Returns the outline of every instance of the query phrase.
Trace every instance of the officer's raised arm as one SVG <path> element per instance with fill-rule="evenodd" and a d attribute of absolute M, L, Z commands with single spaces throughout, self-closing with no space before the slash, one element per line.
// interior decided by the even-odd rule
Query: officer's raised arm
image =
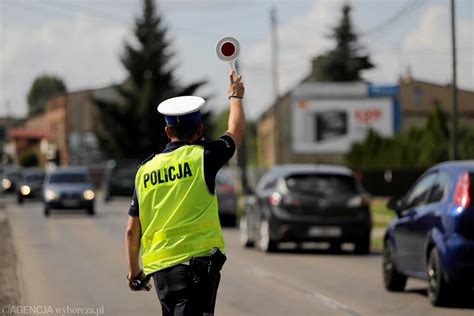
<path fill-rule="evenodd" d="M 230 74 L 229 88 L 228 88 L 230 104 L 230 108 L 228 122 L 228 129 L 226 134 L 232 137 L 235 143 L 236 147 L 239 147 L 244 136 L 245 128 L 245 116 L 241 100 L 243 98 L 245 90 L 242 81 L 242 77 L 235 78 L 235 76 L 233 69 Z"/>

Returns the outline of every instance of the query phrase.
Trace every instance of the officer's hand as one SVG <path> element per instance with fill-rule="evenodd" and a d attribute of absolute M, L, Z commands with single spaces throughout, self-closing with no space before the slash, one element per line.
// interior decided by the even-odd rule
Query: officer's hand
<path fill-rule="evenodd" d="M 127 274 L 128 285 L 130 290 L 133 291 L 140 291 L 147 290 L 144 288 L 138 288 L 133 286 L 132 282 L 142 274 L 142 271 L 141 271 L 136 274 L 132 274 L 132 272 L 129 272 L 128 276 Z"/>
<path fill-rule="evenodd" d="M 245 89 L 243 83 L 241 82 L 242 78 L 242 76 L 236 76 L 234 70 L 231 70 L 229 77 L 230 80 L 228 90 L 229 96 L 234 96 L 240 98 L 244 96 Z"/>

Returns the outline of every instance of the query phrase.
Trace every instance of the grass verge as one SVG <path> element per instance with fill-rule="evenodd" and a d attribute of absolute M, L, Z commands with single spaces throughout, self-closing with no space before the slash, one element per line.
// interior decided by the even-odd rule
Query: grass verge
<path fill-rule="evenodd" d="M 388 223 L 395 215 L 393 211 L 389 210 L 386 206 L 387 198 L 381 197 L 376 197 L 371 200 L 371 212 L 373 223 L 372 238 L 371 242 L 373 251 L 381 251 L 383 248 L 383 241 L 384 233 Z"/>

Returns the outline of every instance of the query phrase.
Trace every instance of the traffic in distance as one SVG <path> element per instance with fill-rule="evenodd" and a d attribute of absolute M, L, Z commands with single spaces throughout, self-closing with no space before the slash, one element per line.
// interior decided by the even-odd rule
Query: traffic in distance
<path fill-rule="evenodd" d="M 243 210 L 239 214 L 237 192 L 233 178 L 224 170 L 219 173 L 216 182 L 216 191 L 219 201 L 220 218 L 223 225 L 237 225 L 240 231 L 240 243 L 245 248 L 255 247 L 264 252 L 278 251 L 280 243 L 292 242 L 298 247 L 307 242 L 323 242 L 328 244 L 331 250 L 337 251 L 342 244 L 351 243 L 356 254 L 363 255 L 370 254 L 372 222 L 370 210 L 370 197 L 352 171 L 346 167 L 330 165 L 308 165 L 277 165 L 266 171 L 257 183 L 255 190 L 245 197 Z M 429 301 L 436 306 L 444 306 L 473 295 L 474 277 L 474 161 L 458 161 L 437 164 L 425 172 L 404 196 L 390 198 L 386 207 L 394 211 L 394 216 L 387 226 L 383 238 L 382 278 L 387 291 L 394 292 L 404 291 L 408 277 L 426 280 Z M 48 217 L 54 212 L 61 209 L 66 213 L 70 210 L 82 209 L 90 216 L 96 214 L 95 203 L 98 192 L 86 167 L 65 167 L 45 172 L 41 169 L 2 167 L 2 193 L 15 195 L 18 204 L 27 203 L 31 200 L 40 200 L 43 204 L 44 215 Z M 136 165 L 110 162 L 104 172 L 102 187 L 106 202 L 118 195 L 129 196 L 133 193 Z"/>

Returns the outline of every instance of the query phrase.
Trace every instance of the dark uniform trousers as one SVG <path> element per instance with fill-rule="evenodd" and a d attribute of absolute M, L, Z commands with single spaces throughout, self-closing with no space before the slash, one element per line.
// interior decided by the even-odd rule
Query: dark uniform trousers
<path fill-rule="evenodd" d="M 163 316 L 184 316 L 193 315 L 200 316 L 213 315 L 216 301 L 217 292 L 221 276 L 219 271 L 210 270 L 204 258 L 202 265 L 192 262 L 190 265 L 180 264 L 158 271 L 152 274 L 155 283 L 155 287 L 162 307 Z"/>

